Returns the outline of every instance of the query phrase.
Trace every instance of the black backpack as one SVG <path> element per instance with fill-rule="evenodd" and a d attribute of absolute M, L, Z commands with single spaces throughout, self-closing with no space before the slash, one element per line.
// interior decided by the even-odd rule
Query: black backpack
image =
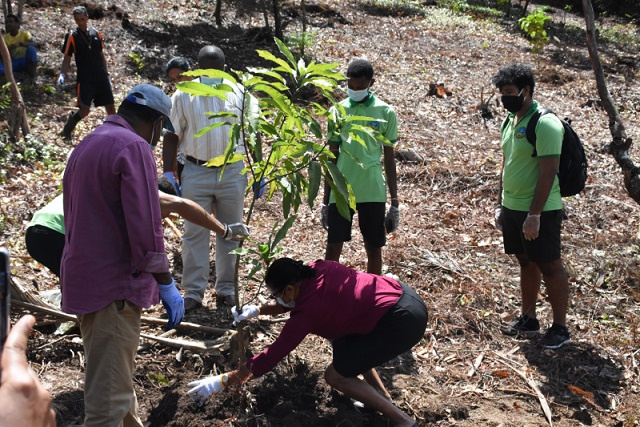
<path fill-rule="evenodd" d="M 587 177 L 587 162 L 583 145 L 579 137 L 571 126 L 569 119 L 560 119 L 564 129 L 564 134 L 558 171 L 558 175 L 561 197 L 567 197 L 575 195 L 584 190 Z M 535 130 L 539 119 L 542 115 L 549 114 L 555 114 L 551 110 L 542 108 L 537 110 L 529 120 L 526 130 L 526 135 L 528 142 L 532 144 L 534 148 L 532 157 L 537 157 Z M 500 129 L 503 130 L 510 117 L 506 117 Z"/>

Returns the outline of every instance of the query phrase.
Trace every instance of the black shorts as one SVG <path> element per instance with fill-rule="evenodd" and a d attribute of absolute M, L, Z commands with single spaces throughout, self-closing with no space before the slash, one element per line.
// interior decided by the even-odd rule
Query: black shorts
<path fill-rule="evenodd" d="M 358 213 L 359 227 L 365 242 L 372 247 L 377 248 L 385 246 L 386 242 L 386 236 L 384 224 L 385 216 L 385 202 L 368 202 L 366 203 L 356 203 L 356 210 Z M 335 203 L 329 204 L 328 219 L 329 228 L 328 231 L 328 243 L 340 243 L 351 240 L 351 233 L 354 211 L 351 211 L 351 218 L 348 220 L 341 216 Z"/>
<path fill-rule="evenodd" d="M 107 78 L 103 81 L 81 82 L 80 80 L 77 84 L 77 96 L 79 105 L 82 105 L 90 107 L 92 103 L 97 107 L 111 105 L 115 104 L 111 86 Z"/>
<path fill-rule="evenodd" d="M 33 259 L 42 264 L 57 276 L 60 277 L 60 268 L 62 255 L 65 243 L 65 235 L 47 227 L 39 225 L 34 225 L 27 228 L 25 238 L 27 251 Z"/>
<path fill-rule="evenodd" d="M 537 262 L 550 262 L 560 259 L 561 253 L 561 234 L 562 210 L 546 211 L 541 213 L 539 236 L 534 240 L 530 241 L 525 239 L 522 229 L 524 222 L 529 212 L 521 211 L 517 211 L 502 207 L 502 214 L 503 236 L 505 253 L 510 254 L 525 254 L 530 261 Z"/>
<path fill-rule="evenodd" d="M 409 350 L 422 339 L 427 326 L 428 312 L 425 303 L 411 287 L 401 283 L 403 289 L 403 293 L 400 298 L 382 317 L 370 333 L 361 335 L 349 335 L 333 340 L 333 366 L 339 374 L 345 377 L 354 377 L 386 362 Z"/>

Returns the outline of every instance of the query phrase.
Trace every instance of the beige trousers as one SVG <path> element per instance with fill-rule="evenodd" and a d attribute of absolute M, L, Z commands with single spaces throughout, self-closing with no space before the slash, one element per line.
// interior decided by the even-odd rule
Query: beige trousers
<path fill-rule="evenodd" d="M 78 316 L 85 352 L 85 387 L 84 391 L 85 413 L 84 427 L 142 427 L 142 422 L 137 414 L 138 406 L 133 384 L 133 377 L 135 369 L 135 357 L 139 343 L 141 308 L 126 300 L 119 300 L 96 312 Z"/>

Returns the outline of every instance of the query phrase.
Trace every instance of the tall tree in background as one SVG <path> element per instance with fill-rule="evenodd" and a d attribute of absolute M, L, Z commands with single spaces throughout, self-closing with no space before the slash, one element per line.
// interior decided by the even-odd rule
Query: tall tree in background
<path fill-rule="evenodd" d="M 28 119 L 24 102 L 13 73 L 12 60 L 10 53 L 5 42 L 4 37 L 0 36 L 0 54 L 5 65 L 4 70 L 6 81 L 10 84 L 11 98 L 11 110 L 8 122 L 9 126 L 9 136 L 12 141 L 16 141 L 20 130 L 24 137 L 30 134 Z M 6 4 L 3 0 L 3 6 Z"/>
<path fill-rule="evenodd" d="M 603 106 L 609 118 L 609 127 L 612 137 L 612 142 L 608 147 L 608 152 L 613 155 L 616 161 L 622 169 L 625 187 L 631 198 L 640 204 L 640 170 L 629 156 L 629 150 L 632 144 L 632 138 L 627 137 L 626 131 L 620 115 L 609 92 L 607 87 L 603 69 L 598 53 L 596 39 L 594 11 L 592 5 L 591 0 L 582 0 L 583 7 L 586 24 L 586 40 L 590 58 L 595 75 L 597 85 L 597 89 Z"/>
<path fill-rule="evenodd" d="M 19 0 L 18 3 L 18 9 L 17 13 L 13 13 L 13 8 L 10 0 L 2 0 L 2 7 L 3 15 L 6 19 L 7 14 L 15 14 L 22 21 L 22 17 L 25 0 Z"/>

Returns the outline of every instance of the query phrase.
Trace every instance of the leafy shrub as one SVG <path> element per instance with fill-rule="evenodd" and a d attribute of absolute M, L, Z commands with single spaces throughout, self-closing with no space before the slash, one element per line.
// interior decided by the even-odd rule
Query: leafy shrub
<path fill-rule="evenodd" d="M 466 0 L 438 0 L 437 3 L 439 7 L 445 7 L 458 14 L 470 14 L 477 17 L 492 18 L 498 18 L 503 16 L 502 12 L 495 8 L 470 4 L 468 4 Z"/>
<path fill-rule="evenodd" d="M 65 158 L 65 150 L 61 147 L 55 144 L 51 144 L 36 136 L 30 135 L 15 142 L 11 142 L 7 134 L 0 135 L 0 183 L 5 179 L 7 167 L 14 165 L 40 163 L 43 166 L 47 167 Z"/>
<path fill-rule="evenodd" d="M 545 29 L 544 28 L 545 25 L 551 18 L 547 16 L 542 8 L 537 8 L 525 17 L 519 19 L 519 24 L 521 29 L 527 36 L 533 48 L 534 53 L 538 52 L 544 48 L 549 42 L 549 38 Z"/>
<path fill-rule="evenodd" d="M 407 0 L 360 0 L 359 3 L 368 13 L 383 16 L 422 16 L 426 15 L 426 11 L 420 6 L 420 2 Z"/>
<path fill-rule="evenodd" d="M 295 33 L 285 39 L 285 43 L 288 47 L 296 49 L 299 52 L 301 57 L 304 57 L 306 48 L 312 46 L 315 33 L 308 30 L 307 31 Z"/>
<path fill-rule="evenodd" d="M 604 41 L 630 47 L 640 47 L 640 33 L 637 26 L 631 23 L 625 25 L 621 24 L 616 24 L 612 27 L 601 28 L 600 32 L 600 36 Z"/>

